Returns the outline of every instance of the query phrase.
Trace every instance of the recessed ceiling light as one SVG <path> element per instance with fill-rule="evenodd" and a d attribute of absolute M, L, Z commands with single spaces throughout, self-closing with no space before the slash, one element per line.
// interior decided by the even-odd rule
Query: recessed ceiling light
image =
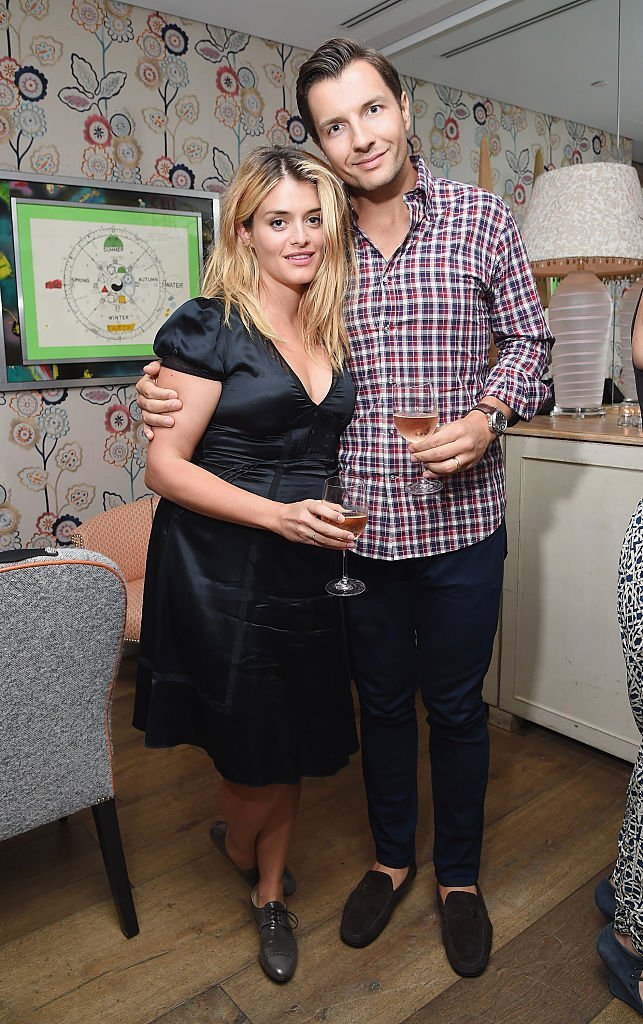
<path fill-rule="evenodd" d="M 592 87 L 604 87 L 608 85 L 608 82 L 604 80 L 598 80 L 590 83 L 591 88 Z"/>

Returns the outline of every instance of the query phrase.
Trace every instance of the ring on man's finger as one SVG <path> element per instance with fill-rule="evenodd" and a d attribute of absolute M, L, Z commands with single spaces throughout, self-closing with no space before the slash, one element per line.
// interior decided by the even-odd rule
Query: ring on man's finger
<path fill-rule="evenodd" d="M 313 530 L 311 537 L 313 543 L 317 542 L 316 541 L 316 532 L 317 531 Z"/>
<path fill-rule="evenodd" d="M 461 464 L 457 456 L 453 456 L 453 460 L 456 464 L 458 471 L 462 469 L 462 468 Z"/>

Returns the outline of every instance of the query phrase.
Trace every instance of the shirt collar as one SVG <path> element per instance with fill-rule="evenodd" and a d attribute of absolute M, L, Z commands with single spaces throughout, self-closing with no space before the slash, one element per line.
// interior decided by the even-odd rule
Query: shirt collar
<path fill-rule="evenodd" d="M 425 216 L 428 212 L 434 185 L 434 178 L 423 159 L 420 155 L 413 154 L 410 158 L 411 162 L 417 173 L 417 179 L 414 187 L 404 194 L 404 200 L 409 206 L 413 214 L 416 209 L 419 216 Z"/>

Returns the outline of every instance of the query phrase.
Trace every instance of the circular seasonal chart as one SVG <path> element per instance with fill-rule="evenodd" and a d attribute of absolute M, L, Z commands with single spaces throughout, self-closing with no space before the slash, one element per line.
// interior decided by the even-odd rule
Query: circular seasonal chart
<path fill-rule="evenodd" d="M 76 242 L 66 258 L 62 282 L 65 297 L 75 317 L 91 333 L 104 339 L 134 338 L 142 334 L 158 321 L 166 302 L 163 268 L 152 247 L 141 237 L 123 228 L 105 227 L 91 232 Z"/>

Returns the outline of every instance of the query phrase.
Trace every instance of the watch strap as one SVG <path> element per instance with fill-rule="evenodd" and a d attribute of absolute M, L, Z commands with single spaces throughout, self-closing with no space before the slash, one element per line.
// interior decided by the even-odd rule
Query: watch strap
<path fill-rule="evenodd" d="M 471 411 L 478 410 L 490 415 L 492 415 L 498 411 L 503 412 L 497 408 L 497 407 L 485 402 L 480 402 L 473 407 Z"/>

